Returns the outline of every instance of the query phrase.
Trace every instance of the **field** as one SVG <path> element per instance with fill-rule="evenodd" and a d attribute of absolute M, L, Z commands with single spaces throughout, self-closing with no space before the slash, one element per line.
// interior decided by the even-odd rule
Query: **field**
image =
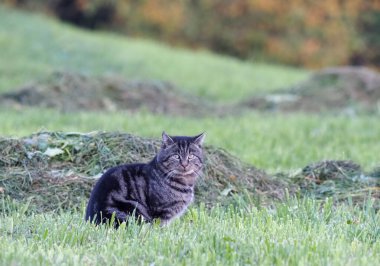
<path fill-rule="evenodd" d="M 116 231 L 105 226 L 94 227 L 83 222 L 84 198 L 81 208 L 50 211 L 46 213 L 34 212 L 27 199 L 15 200 L 8 197 L 1 191 L 0 239 L 0 264 L 5 265 L 45 264 L 52 265 L 136 264 L 169 265 L 235 265 L 239 264 L 288 265 L 376 265 L 379 260 L 380 215 L 373 206 L 377 198 L 373 198 L 356 207 L 349 199 L 345 204 L 335 204 L 331 197 L 321 201 L 311 198 L 298 198 L 293 195 L 268 207 L 258 205 L 245 198 L 236 197 L 234 206 L 227 207 L 215 206 L 210 209 L 202 205 L 193 205 L 186 215 L 169 227 L 161 228 L 157 225 L 134 225 Z M 172 82 L 185 92 L 222 104 L 232 104 L 255 94 L 288 87 L 306 78 L 310 71 L 260 63 L 245 62 L 200 51 L 195 52 L 170 47 L 147 40 L 130 39 L 106 33 L 82 31 L 42 16 L 11 10 L 0 6 L 0 92 L 10 92 L 33 81 L 42 79 L 56 71 L 68 71 L 92 76 L 115 75 L 134 80 L 164 80 Z M 380 127 L 378 114 L 307 114 L 300 112 L 286 114 L 248 111 L 238 116 L 214 117 L 189 117 L 151 113 L 146 110 L 131 112 L 126 110 L 110 111 L 79 111 L 75 113 L 37 107 L 11 106 L 0 106 L 0 137 L 22 137 L 40 131 L 87 132 L 95 131 L 126 132 L 145 137 L 158 138 L 164 129 L 171 134 L 194 134 L 207 131 L 207 145 L 222 148 L 245 162 L 273 174 L 279 172 L 294 173 L 310 163 L 326 159 L 356 161 L 368 172 L 380 165 Z M 1 185 L 9 177 L 0 175 Z M 6 170 L 1 163 L 0 170 Z"/>
<path fill-rule="evenodd" d="M 224 209 L 214 208 L 210 212 L 201 207 L 191 209 L 183 219 L 177 221 L 167 228 L 161 228 L 156 225 L 151 226 L 147 225 L 141 226 L 133 224 L 127 228 L 121 228 L 117 231 L 104 226 L 100 227 L 89 226 L 83 222 L 82 213 L 50 213 L 43 215 L 24 215 L 25 207 L 20 206 L 1 218 L 0 228 L 2 232 L 1 251 L 1 265 L 21 264 L 50 265 L 105 265 L 137 265 L 239 265 L 244 264 L 259 265 L 376 265 L 379 260 L 379 216 L 373 213 L 370 206 L 363 210 L 343 206 L 333 210 L 329 201 L 323 207 L 313 200 L 297 201 L 293 200 L 277 206 L 276 212 L 264 209 L 259 210 L 254 208 L 245 209 L 243 203 L 240 209 Z"/>

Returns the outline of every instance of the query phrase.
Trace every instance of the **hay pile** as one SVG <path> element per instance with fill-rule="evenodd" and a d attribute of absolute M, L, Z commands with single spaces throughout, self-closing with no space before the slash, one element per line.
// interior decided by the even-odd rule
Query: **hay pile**
<path fill-rule="evenodd" d="M 172 84 L 167 82 L 154 80 L 126 80 L 118 76 L 114 76 L 92 77 L 80 74 L 65 72 L 56 72 L 46 78 L 10 92 L 0 95 L 0 103 L 5 105 L 16 106 L 20 108 L 23 106 L 34 106 L 52 108 L 67 112 L 82 110 L 92 111 L 97 110 L 115 111 L 116 110 L 127 110 L 134 111 L 143 109 L 154 113 L 158 113 L 176 115 L 201 116 L 215 113 L 218 109 L 208 102 L 200 98 L 184 93 Z"/>
<path fill-rule="evenodd" d="M 312 197 L 323 200 L 328 197 L 333 198 L 335 203 L 346 202 L 350 202 L 356 205 L 362 205 L 366 204 L 368 200 L 371 200 L 373 205 L 376 209 L 380 209 L 380 171 L 376 169 L 371 172 L 367 173 L 362 170 L 360 165 L 352 161 L 346 160 L 323 160 L 306 166 L 293 174 L 286 174 L 282 173 L 276 174 L 277 178 L 284 178 L 289 180 L 289 182 L 297 186 L 297 194 L 308 197 Z"/>
<path fill-rule="evenodd" d="M 339 161 L 325 160 L 304 167 L 298 178 L 297 182 L 304 193 L 309 195 L 312 194 L 318 198 L 333 197 L 339 201 L 349 198 L 355 203 L 361 203 L 366 198 L 374 198 L 376 207 L 379 208 L 380 204 L 379 200 L 380 196 L 380 175 L 376 175 L 376 171 L 366 174 L 359 165 L 351 161 Z"/>
<path fill-rule="evenodd" d="M 108 111 L 123 110 L 135 111 L 143 109 L 155 113 L 192 116 L 198 117 L 203 116 L 223 116 L 233 114 L 237 115 L 248 109 L 263 111 L 296 112 L 320 112 L 331 111 L 352 114 L 364 112 L 379 113 L 380 107 L 380 74 L 367 68 L 347 67 L 329 68 L 315 73 L 307 80 L 291 88 L 256 96 L 233 105 L 219 103 L 219 104 L 185 93 L 171 83 L 160 81 L 141 81 L 126 80 L 115 76 L 93 77 L 73 73 L 59 72 L 55 73 L 44 79 L 9 93 L 0 95 L 0 104 L 19 107 L 26 106 L 33 106 L 54 108 L 64 112 L 83 110 L 91 111 L 96 110 L 104 110 Z"/>
<path fill-rule="evenodd" d="M 91 133 L 87 134 L 73 133 L 44 132 L 18 139 L 0 139 L 0 197 L 9 197 L 18 201 L 25 201 L 30 200 L 33 210 L 42 211 L 79 208 L 89 197 L 90 192 L 97 179 L 104 170 L 119 164 L 135 162 L 147 162 L 153 157 L 160 145 L 160 141 L 121 133 Z M 380 207 L 379 201 L 380 195 L 380 172 L 377 168 L 369 174 L 364 174 L 359 165 L 349 161 L 324 161 L 310 165 L 295 174 L 279 173 L 271 177 L 263 171 L 242 162 L 222 149 L 206 146 L 206 167 L 204 175 L 198 181 L 196 189 L 196 203 L 202 202 L 211 207 L 216 204 L 227 205 L 235 202 L 235 195 L 247 196 L 251 203 L 263 206 L 271 205 L 275 201 L 284 199 L 287 194 L 305 196 L 311 196 L 321 199 L 332 197 L 338 202 L 351 198 L 355 203 L 362 204 L 370 197 L 374 200 L 376 208 Z"/>
<path fill-rule="evenodd" d="M 306 80 L 289 89 L 277 91 L 273 93 L 255 97 L 243 102 L 242 105 L 252 109 L 289 112 L 299 111 L 306 112 L 318 112 L 331 111 L 351 113 L 360 112 L 373 112 L 378 113 L 380 109 L 380 74 L 368 68 L 354 67 L 340 67 L 336 68 L 327 68 L 313 74 Z"/>
<path fill-rule="evenodd" d="M 44 132 L 20 139 L 0 139 L 0 185 L 3 197 L 7 195 L 18 200 L 24 200 L 32 196 L 32 205 L 37 206 L 37 209 L 52 210 L 59 208 L 67 209 L 77 207 L 83 200 L 88 198 L 93 185 L 104 170 L 119 164 L 135 162 L 146 162 L 153 158 L 160 144 L 159 140 L 148 139 L 121 133 L 92 133 L 88 134 Z M 205 203 L 210 206 L 218 203 L 227 204 L 231 201 L 233 193 L 240 193 L 247 191 L 264 202 L 268 199 L 283 198 L 285 191 L 285 186 L 280 182 L 272 179 L 262 171 L 246 165 L 222 150 L 211 147 L 206 147 L 206 167 L 204 176 L 200 178 L 196 188 L 196 201 Z"/>
<path fill-rule="evenodd" d="M 0 104 L 21 108 L 25 106 L 33 106 L 53 108 L 66 112 L 85 110 L 89 111 L 100 110 L 110 111 L 121 110 L 137 111 L 141 109 L 156 113 L 180 116 L 191 116 L 195 117 L 237 115 L 249 109 L 265 111 L 294 112 L 298 111 L 307 112 L 320 112 L 329 111 L 350 113 L 363 112 L 379 113 L 380 107 L 380 74 L 367 68 L 347 67 L 329 68 L 315 73 L 307 80 L 287 89 L 256 96 L 235 104 L 225 104 L 213 102 L 186 93 L 170 83 L 162 81 L 141 81 L 126 80 L 117 76 L 92 77 L 75 73 L 61 72 L 54 73 L 46 78 L 9 93 L 0 95 Z"/>

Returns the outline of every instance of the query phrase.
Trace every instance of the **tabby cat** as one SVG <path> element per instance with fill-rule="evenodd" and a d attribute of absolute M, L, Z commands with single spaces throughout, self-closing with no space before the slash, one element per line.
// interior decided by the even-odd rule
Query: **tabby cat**
<path fill-rule="evenodd" d="M 203 166 L 203 156 L 202 145 L 205 136 L 203 133 L 195 137 L 181 136 L 170 136 L 163 132 L 162 137 L 162 145 L 156 156 L 147 164 L 138 163 L 134 164 L 127 164 L 114 167 L 110 169 L 100 178 L 92 191 L 86 212 L 85 219 L 92 221 L 97 224 L 106 223 L 111 219 L 113 214 L 115 218 L 115 227 L 128 219 L 128 217 L 133 215 L 137 218 L 149 222 L 159 219 L 162 225 L 167 224 L 175 218 L 181 216 L 193 200 L 194 196 L 194 187 L 196 179 L 201 173 Z"/>

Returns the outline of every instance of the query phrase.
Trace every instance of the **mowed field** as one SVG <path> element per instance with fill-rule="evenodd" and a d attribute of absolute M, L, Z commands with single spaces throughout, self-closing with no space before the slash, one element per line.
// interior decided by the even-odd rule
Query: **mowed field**
<path fill-rule="evenodd" d="M 207 209 L 201 206 L 193 206 L 185 216 L 166 228 L 153 225 L 134 225 L 116 231 L 105 226 L 95 227 L 83 222 L 83 214 L 79 211 L 60 211 L 45 213 L 30 213 L 27 201 L 15 201 L 6 197 L 0 191 L 2 210 L 0 221 L 0 263 L 4 265 L 51 265 L 147 265 L 235 265 L 239 264 L 288 265 L 376 265 L 380 258 L 380 215 L 375 212 L 370 201 L 360 208 L 350 205 L 333 206 L 331 200 L 319 202 L 313 199 L 289 199 L 270 208 L 261 208 L 242 200 L 233 207 Z M 32 81 L 41 79 L 56 71 L 69 71 L 93 76 L 115 74 L 128 79 L 161 80 L 170 81 L 186 92 L 220 103 L 233 103 L 260 92 L 287 87 L 306 78 L 310 72 L 305 70 L 253 62 L 246 62 L 201 51 L 191 51 L 170 47 L 147 40 L 134 39 L 106 33 L 83 31 L 42 16 L 11 10 L 0 5 L 0 92 L 10 92 Z M 164 129 L 170 134 L 195 134 L 205 131 L 207 135 L 206 144 L 223 148 L 244 161 L 272 173 L 279 171 L 295 171 L 313 162 L 325 159 L 353 160 L 369 171 L 380 164 L 380 126 L 378 115 L 361 115 L 353 116 L 322 114 L 282 114 L 247 112 L 239 116 L 194 118 L 153 114 L 149 112 L 108 111 L 64 113 L 51 109 L 0 106 L 0 137 L 12 137 L 25 136 L 42 130 L 71 132 L 114 131 L 127 132 L 142 136 L 158 138 Z"/>

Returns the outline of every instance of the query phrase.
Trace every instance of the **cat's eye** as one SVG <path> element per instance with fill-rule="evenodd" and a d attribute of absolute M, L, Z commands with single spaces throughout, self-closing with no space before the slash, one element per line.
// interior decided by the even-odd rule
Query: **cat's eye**
<path fill-rule="evenodd" d="M 172 158 L 178 160 L 180 159 L 180 157 L 177 153 L 176 155 L 173 155 Z"/>
<path fill-rule="evenodd" d="M 188 158 L 190 159 L 194 159 L 195 157 L 195 155 L 191 154 L 189 154 Z"/>

